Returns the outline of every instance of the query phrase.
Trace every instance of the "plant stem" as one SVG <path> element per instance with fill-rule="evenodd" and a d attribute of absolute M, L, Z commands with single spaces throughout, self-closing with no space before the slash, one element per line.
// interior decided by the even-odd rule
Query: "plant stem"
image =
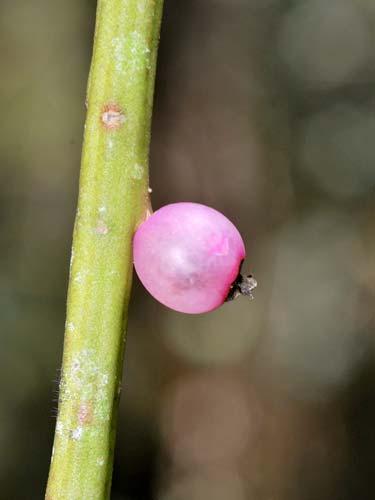
<path fill-rule="evenodd" d="M 132 279 L 132 262 L 131 241 L 136 226 L 144 217 L 148 201 L 148 162 L 155 69 L 163 0 L 98 0 L 94 49 L 88 87 L 88 106 L 82 160 L 78 206 L 74 232 L 68 298 L 62 373 L 57 423 L 46 496 L 47 500 L 100 500 L 109 498 L 112 471 L 117 409 L 120 389 L 127 311 Z"/>

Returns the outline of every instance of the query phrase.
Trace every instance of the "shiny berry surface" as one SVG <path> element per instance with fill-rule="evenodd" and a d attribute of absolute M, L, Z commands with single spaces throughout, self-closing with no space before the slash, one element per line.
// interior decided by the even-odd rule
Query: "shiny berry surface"
<path fill-rule="evenodd" d="M 245 247 L 240 234 L 234 225 L 221 213 L 209 207 L 200 204 L 183 202 L 164 206 L 151 215 L 136 231 L 133 242 L 134 265 L 139 279 L 154 298 L 166 306 L 180 312 L 195 314 L 211 311 L 224 303 L 239 272 L 240 266 L 245 257 Z"/>

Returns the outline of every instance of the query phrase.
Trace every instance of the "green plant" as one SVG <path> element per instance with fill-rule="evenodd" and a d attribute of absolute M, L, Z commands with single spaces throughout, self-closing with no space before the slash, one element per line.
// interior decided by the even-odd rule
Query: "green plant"
<path fill-rule="evenodd" d="M 87 111 L 78 204 L 73 241 L 62 372 L 57 423 L 46 497 L 50 500 L 109 499 L 118 401 L 119 397 L 128 302 L 131 288 L 132 274 L 131 240 L 136 226 L 145 217 L 148 201 L 148 162 L 155 70 L 163 0 L 98 0 L 94 48 L 88 86 Z"/>

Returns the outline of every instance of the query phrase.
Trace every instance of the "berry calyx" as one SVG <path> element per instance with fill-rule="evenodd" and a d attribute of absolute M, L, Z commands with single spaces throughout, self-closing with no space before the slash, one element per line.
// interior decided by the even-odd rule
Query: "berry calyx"
<path fill-rule="evenodd" d="M 252 300 L 254 297 L 252 292 L 254 291 L 257 286 L 257 282 L 255 278 L 251 275 L 245 276 L 239 273 L 236 279 L 232 285 L 227 297 L 226 301 L 234 300 L 241 295 L 244 295 L 248 297 Z"/>

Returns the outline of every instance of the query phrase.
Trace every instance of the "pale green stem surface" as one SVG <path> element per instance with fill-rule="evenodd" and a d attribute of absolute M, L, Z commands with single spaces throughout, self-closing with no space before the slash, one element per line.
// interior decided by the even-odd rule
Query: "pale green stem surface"
<path fill-rule="evenodd" d="M 132 260 L 131 243 L 135 228 L 145 215 L 148 199 L 148 164 L 150 132 L 156 59 L 163 0 L 98 0 L 94 49 L 88 87 L 87 113 L 80 180 L 79 199 L 74 231 L 68 299 L 62 372 L 57 423 L 46 496 L 47 500 L 102 500 L 109 498 L 111 481 L 116 424 L 117 405 L 119 396 L 127 313 L 132 277 Z"/>

